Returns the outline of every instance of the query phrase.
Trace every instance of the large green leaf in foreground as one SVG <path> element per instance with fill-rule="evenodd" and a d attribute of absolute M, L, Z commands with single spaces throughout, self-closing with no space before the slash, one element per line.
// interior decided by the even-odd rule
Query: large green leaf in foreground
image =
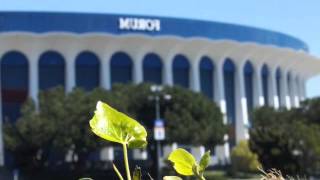
<path fill-rule="evenodd" d="M 90 126 L 95 134 L 104 139 L 109 141 L 116 142 L 122 144 L 128 144 L 128 147 L 137 148 L 141 148 L 145 147 L 147 143 L 146 139 L 147 135 L 146 129 L 135 120 L 120 112 L 114 109 L 105 103 L 99 101 L 96 106 L 95 116 L 90 120 Z"/>
<path fill-rule="evenodd" d="M 200 164 L 197 163 L 195 159 L 190 153 L 183 149 L 179 148 L 170 153 L 168 160 L 172 162 L 174 164 L 174 168 L 179 174 L 187 176 L 195 176 L 200 179 L 205 180 L 205 178 L 203 174 L 206 168 L 209 166 L 210 162 L 210 151 L 208 151 L 201 157 Z"/>
<path fill-rule="evenodd" d="M 179 148 L 178 148 L 169 155 L 168 160 L 169 160 L 174 163 L 174 168 L 179 174 L 187 176 L 194 175 L 193 168 L 194 166 L 198 166 L 195 159 L 190 153 L 183 149 Z"/>

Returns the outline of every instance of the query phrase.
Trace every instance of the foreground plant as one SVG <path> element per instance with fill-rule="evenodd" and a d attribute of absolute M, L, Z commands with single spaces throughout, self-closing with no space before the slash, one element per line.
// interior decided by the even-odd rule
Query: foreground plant
<path fill-rule="evenodd" d="M 131 180 L 130 168 L 128 158 L 128 152 L 127 148 L 142 148 L 146 147 L 147 143 L 146 139 L 147 133 L 144 127 L 135 120 L 120 112 L 114 109 L 108 105 L 100 101 L 96 104 L 96 110 L 94 115 L 89 124 L 93 132 L 98 136 L 108 141 L 115 142 L 121 144 L 123 148 L 123 154 L 127 180 Z M 170 154 L 168 159 L 174 164 L 174 169 L 180 174 L 186 176 L 194 176 L 201 180 L 205 180 L 204 175 L 203 177 L 204 170 L 208 167 L 210 159 L 210 151 L 206 152 L 202 157 L 198 164 L 195 159 L 190 153 L 183 149 L 178 148 Z M 142 176 L 140 167 L 136 167 L 133 173 L 133 180 L 141 180 Z M 122 175 L 114 163 L 113 168 L 120 180 L 124 179 Z M 175 176 L 166 176 L 162 179 L 167 180 L 183 180 L 179 177 Z M 83 178 L 80 180 L 92 180 L 89 178 Z"/>
<path fill-rule="evenodd" d="M 266 173 L 263 169 L 259 169 L 262 173 L 264 175 L 261 175 L 261 180 L 285 180 L 282 175 L 281 171 L 274 169 L 268 170 Z"/>
<path fill-rule="evenodd" d="M 173 166 L 176 171 L 180 174 L 186 176 L 194 176 L 198 179 L 201 180 L 205 180 L 204 173 L 205 169 L 209 166 L 210 160 L 210 151 L 208 151 L 202 156 L 200 161 L 199 163 L 195 160 L 194 156 L 185 150 L 180 148 L 179 148 L 175 150 L 169 155 L 168 160 L 172 162 L 174 166 Z"/>
<path fill-rule="evenodd" d="M 130 167 L 129 168 L 128 155 L 127 148 L 142 148 L 146 147 L 147 143 L 146 139 L 147 135 L 145 128 L 133 119 L 122 113 L 114 109 L 108 105 L 100 101 L 97 104 L 95 113 L 94 117 L 90 121 L 90 126 L 93 132 L 100 137 L 104 139 L 109 141 L 118 143 L 122 145 L 123 149 L 124 162 L 126 171 L 127 180 L 131 180 Z M 118 176 L 122 180 L 123 177 L 115 165 L 113 165 L 114 169 Z M 134 174 L 140 174 L 138 168 Z"/>

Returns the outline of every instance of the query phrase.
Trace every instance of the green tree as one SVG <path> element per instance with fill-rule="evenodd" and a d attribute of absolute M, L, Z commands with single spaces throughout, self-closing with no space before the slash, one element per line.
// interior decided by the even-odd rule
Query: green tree
<path fill-rule="evenodd" d="M 176 142 L 183 144 L 198 145 L 205 145 L 209 148 L 213 149 L 214 146 L 223 142 L 223 136 L 226 132 L 227 128 L 223 123 L 222 116 L 220 110 L 215 103 L 203 95 L 178 86 L 171 87 L 165 86 L 163 90 L 162 94 L 170 94 L 172 99 L 168 101 L 162 100 L 160 102 L 161 118 L 165 119 L 166 133 L 166 141 L 171 143 Z M 152 92 L 150 92 L 150 84 L 141 84 L 139 85 L 118 85 L 114 87 L 113 91 L 120 94 L 126 98 L 129 104 L 127 112 L 136 119 L 142 121 L 142 124 L 150 130 L 153 128 L 155 116 L 155 107 L 154 102 L 148 97 L 152 96 Z"/>
<path fill-rule="evenodd" d="M 300 115 L 303 116 L 311 122 L 315 123 L 320 124 L 320 97 L 316 98 L 308 99 L 301 103 L 301 107 L 299 108 L 300 112 Z"/>
<path fill-rule="evenodd" d="M 72 157 L 73 168 L 82 171 L 85 165 L 84 161 L 88 158 L 89 154 L 104 144 L 95 136 L 92 133 L 87 125 L 92 115 L 92 111 L 95 107 L 96 101 L 101 100 L 108 101 L 116 107 L 121 107 L 120 102 L 108 91 L 100 89 L 96 89 L 91 92 L 86 92 L 80 89 L 76 89 L 67 95 L 62 87 L 58 87 L 47 91 L 40 92 L 39 97 L 39 105 L 37 110 L 32 100 L 28 100 L 23 106 L 21 111 L 22 115 L 16 123 L 5 123 L 4 133 L 5 147 L 14 155 L 16 165 L 23 170 L 33 170 L 50 166 L 54 166 L 48 157 L 53 156 L 59 157 L 63 160 L 68 151 L 73 152 Z"/>
<path fill-rule="evenodd" d="M 165 119 L 167 119 L 168 135 L 169 141 L 173 142 L 175 141 L 180 143 L 198 145 L 206 145 L 208 149 L 213 149 L 214 146 L 223 142 L 223 137 L 227 132 L 227 127 L 223 123 L 223 117 L 221 112 L 219 108 L 213 101 L 201 94 L 190 91 L 183 88 L 177 87 L 167 89 L 168 93 L 172 95 L 173 99 L 169 104 L 166 110 L 165 115 Z"/>
<path fill-rule="evenodd" d="M 41 113 L 37 111 L 34 103 L 32 100 L 28 100 L 21 109 L 22 117 L 15 123 L 6 122 L 4 125 L 4 136 L 5 146 L 15 157 L 16 166 L 29 170 L 44 167 L 47 163 L 50 151 L 52 151 L 55 144 L 57 143 L 56 138 L 59 133 L 59 120 L 64 117 L 62 108 L 59 108 L 65 103 L 65 96 L 62 88 L 56 88 L 58 90 L 40 94 L 39 105 L 42 109 Z"/>
<path fill-rule="evenodd" d="M 318 140 L 320 136 L 320 129 L 319 125 L 308 118 L 310 114 L 307 106 L 303 106 L 298 109 L 287 110 L 283 109 L 279 110 L 275 110 L 271 108 L 265 107 L 256 110 L 253 114 L 253 126 L 250 132 L 250 146 L 253 151 L 258 154 L 259 160 L 266 169 L 276 168 L 287 174 L 296 175 L 298 174 L 303 175 L 308 175 L 316 173 L 319 171 L 320 153 L 320 143 Z"/>

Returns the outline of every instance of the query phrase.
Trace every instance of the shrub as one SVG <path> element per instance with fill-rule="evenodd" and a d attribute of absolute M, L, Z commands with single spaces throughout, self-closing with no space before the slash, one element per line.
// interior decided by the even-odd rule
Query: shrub
<path fill-rule="evenodd" d="M 289 110 L 281 109 L 276 110 L 268 107 L 262 107 L 253 111 L 252 123 L 252 127 L 250 130 L 250 141 L 249 139 L 250 149 L 258 155 L 260 161 L 263 165 L 263 169 L 272 169 L 274 168 L 280 170 L 284 175 L 295 176 L 301 176 L 320 175 L 320 143 L 319 139 L 320 135 L 320 130 L 319 119 L 315 118 L 320 113 L 316 111 L 319 109 L 318 104 L 320 104 L 320 99 L 313 99 L 315 100 L 305 102 L 298 108 L 294 108 Z"/>
<path fill-rule="evenodd" d="M 238 172 L 248 173 L 252 173 L 257 172 L 259 166 L 260 167 L 261 166 L 258 160 L 258 156 L 250 150 L 249 146 L 248 141 L 242 141 L 232 150 L 231 157 L 231 170 L 233 174 L 240 173 Z"/>

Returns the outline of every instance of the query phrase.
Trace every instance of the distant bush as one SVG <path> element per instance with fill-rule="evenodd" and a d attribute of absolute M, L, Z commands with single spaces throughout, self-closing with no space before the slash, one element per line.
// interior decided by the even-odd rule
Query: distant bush
<path fill-rule="evenodd" d="M 242 141 L 232 150 L 231 157 L 231 172 L 234 176 L 234 174 L 245 173 L 254 173 L 258 171 L 258 167 L 260 167 L 261 166 L 258 160 L 258 156 L 250 150 L 249 145 L 247 141 Z"/>

